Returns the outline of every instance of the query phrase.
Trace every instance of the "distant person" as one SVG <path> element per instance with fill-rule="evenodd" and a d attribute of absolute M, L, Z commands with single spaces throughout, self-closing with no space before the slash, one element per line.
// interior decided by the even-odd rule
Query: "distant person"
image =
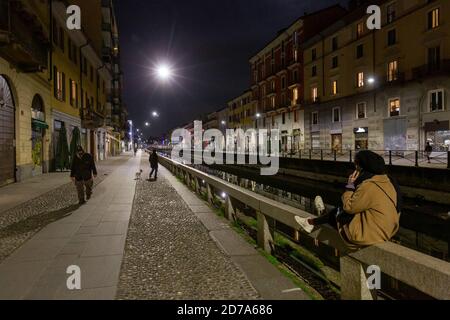
<path fill-rule="evenodd" d="M 398 232 L 402 198 L 398 184 L 385 174 L 385 163 L 382 157 L 370 151 L 360 151 L 355 158 L 356 171 L 349 178 L 345 193 L 342 197 L 342 208 L 337 208 L 326 214 L 314 219 L 306 219 L 296 216 L 296 221 L 307 233 L 311 233 L 315 228 L 325 224 L 329 224 L 338 230 L 344 241 L 351 247 L 364 247 L 388 241 Z M 325 211 L 325 207 L 321 198 L 317 197 L 315 203 L 316 208 L 319 214 Z"/>
<path fill-rule="evenodd" d="M 134 156 L 136 156 L 137 152 L 137 148 L 135 145 L 133 148 Z"/>
<path fill-rule="evenodd" d="M 425 153 L 427 158 L 428 163 L 431 163 L 431 154 L 433 150 L 432 146 L 431 146 L 430 142 L 427 142 L 425 149 Z"/>
<path fill-rule="evenodd" d="M 71 180 L 75 183 L 77 190 L 79 202 L 80 206 L 81 205 L 85 204 L 87 199 L 88 200 L 92 197 L 93 182 L 93 178 L 97 178 L 97 172 L 94 160 L 91 154 L 85 153 L 82 147 L 78 146 L 76 150 L 76 154 L 72 162 L 71 175 Z M 85 192 L 86 194 L 86 200 L 85 199 Z"/>
<path fill-rule="evenodd" d="M 149 176 L 149 180 L 151 180 L 153 173 L 155 174 L 155 179 L 154 177 L 155 182 L 157 180 L 158 168 L 158 161 L 159 159 L 155 149 L 150 155 L 149 160 L 151 168 L 151 171 Z"/>

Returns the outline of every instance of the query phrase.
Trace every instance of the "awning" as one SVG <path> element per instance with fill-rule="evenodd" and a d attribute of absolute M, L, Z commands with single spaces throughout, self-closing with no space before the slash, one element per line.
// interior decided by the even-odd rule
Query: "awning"
<path fill-rule="evenodd" d="M 37 128 L 44 129 L 48 129 L 49 127 L 47 123 L 43 121 L 35 119 L 32 119 L 32 126 Z"/>

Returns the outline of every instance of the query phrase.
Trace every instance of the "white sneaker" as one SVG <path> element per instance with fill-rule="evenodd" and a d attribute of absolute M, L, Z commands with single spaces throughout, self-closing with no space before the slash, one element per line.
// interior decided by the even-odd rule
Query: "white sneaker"
<path fill-rule="evenodd" d="M 319 196 L 317 196 L 314 202 L 315 208 L 318 214 L 320 217 L 325 210 L 326 209 L 322 198 Z"/>
<path fill-rule="evenodd" d="M 295 218 L 296 222 L 300 225 L 305 232 L 310 233 L 313 231 L 314 227 L 314 226 L 309 223 L 308 220 L 309 219 L 298 217 L 300 216 L 295 216 Z"/>

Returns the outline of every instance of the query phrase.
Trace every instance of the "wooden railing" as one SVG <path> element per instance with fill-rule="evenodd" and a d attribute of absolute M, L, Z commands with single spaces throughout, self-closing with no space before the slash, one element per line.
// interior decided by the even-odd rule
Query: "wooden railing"
<path fill-rule="evenodd" d="M 385 274 L 406 284 L 436 299 L 450 299 L 450 263 L 435 258 L 390 242 L 381 244 L 355 251 L 349 250 L 336 231 L 330 227 L 326 226 L 312 233 L 311 237 L 340 251 L 341 298 L 353 300 L 371 300 L 376 298 L 376 292 L 369 289 L 368 283 L 367 266 L 376 265 Z M 283 204 L 190 167 L 174 161 L 164 156 L 160 156 L 160 163 L 174 174 L 183 176 L 189 186 L 194 185 L 197 193 L 201 192 L 202 186 L 206 188 L 208 202 L 213 203 L 215 191 L 225 193 L 225 216 L 230 220 L 235 220 L 235 208 L 233 204 L 237 201 L 244 203 L 255 210 L 257 214 L 257 245 L 271 254 L 274 242 L 273 220 L 278 221 L 294 229 L 299 229 L 294 216 L 309 218 L 313 215 L 299 209 Z"/>

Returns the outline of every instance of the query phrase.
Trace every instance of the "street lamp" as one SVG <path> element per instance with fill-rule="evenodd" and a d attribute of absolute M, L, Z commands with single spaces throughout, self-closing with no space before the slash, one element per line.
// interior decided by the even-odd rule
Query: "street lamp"
<path fill-rule="evenodd" d="M 260 112 L 259 114 L 258 112 L 256 115 L 256 118 L 260 118 L 261 116 Z"/>
<path fill-rule="evenodd" d="M 170 80 L 170 79 L 173 75 L 173 70 L 166 64 L 162 64 L 156 67 L 156 75 L 160 80 L 165 81 Z"/>
<path fill-rule="evenodd" d="M 145 126 L 148 127 L 150 126 L 150 123 L 149 122 L 145 122 Z"/>
<path fill-rule="evenodd" d="M 374 77 L 370 77 L 369 79 L 368 77 L 368 83 L 370 84 L 374 84 L 375 82 L 375 78 Z"/>
<path fill-rule="evenodd" d="M 152 114 L 152 116 L 156 118 L 157 117 L 159 117 L 159 115 L 157 111 L 153 111 Z"/>

